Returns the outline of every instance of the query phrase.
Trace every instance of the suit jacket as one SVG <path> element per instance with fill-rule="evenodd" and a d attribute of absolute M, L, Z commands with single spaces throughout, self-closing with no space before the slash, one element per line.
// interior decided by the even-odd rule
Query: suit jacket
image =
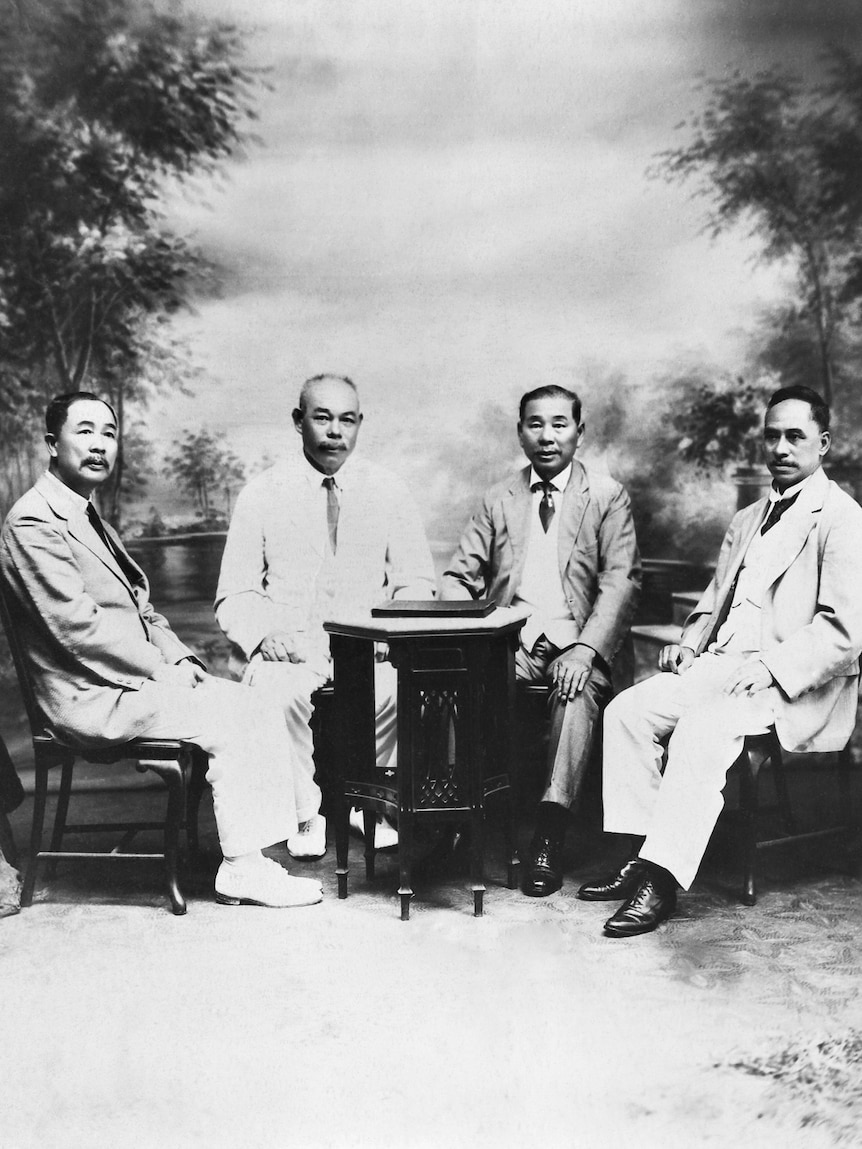
<path fill-rule="evenodd" d="M 781 744 L 789 751 L 832 751 L 842 749 L 851 735 L 855 720 L 862 639 L 862 591 L 858 575 L 862 566 L 862 508 L 819 469 L 800 493 L 796 504 L 783 519 L 788 536 L 787 544 L 769 572 L 761 617 L 761 658 L 780 688 L 775 727 Z M 681 643 L 700 653 L 712 642 L 730 605 L 735 580 L 751 538 L 763 522 L 768 500 L 764 498 L 736 513 L 723 542 L 714 578 L 685 623 Z"/>
<path fill-rule="evenodd" d="M 132 583 L 96 534 L 78 497 L 51 475 L 43 475 L 9 512 L 0 535 L 0 572 L 12 601 L 12 610 L 23 640 L 38 703 L 50 727 L 58 734 L 88 743 L 119 742 L 139 735 L 151 718 L 145 707 L 123 706 L 127 696 L 136 694 L 159 666 L 195 656 L 175 635 L 166 620 L 150 605 L 147 579 L 108 524 L 105 528 L 117 547 L 124 553 L 136 576 Z"/>
<path fill-rule="evenodd" d="M 282 461 L 251 480 L 239 495 L 233 513 L 222 562 L 215 606 L 217 621 L 228 638 L 249 660 L 265 637 L 276 630 L 306 637 L 325 666 L 328 655 L 328 638 L 321 627 L 328 610 L 365 612 L 381 601 L 393 597 L 429 599 L 437 593 L 433 563 L 419 513 L 403 482 L 388 470 L 354 456 L 335 474 L 341 489 L 337 552 L 328 569 L 329 587 L 326 595 L 320 594 L 319 579 L 327 556 L 325 508 L 310 465 L 302 457 Z"/>
<path fill-rule="evenodd" d="M 610 667 L 628 631 L 641 586 L 641 569 L 629 499 L 623 487 L 610 476 L 589 472 L 575 459 L 560 515 L 558 542 L 559 571 L 571 615 L 579 629 L 579 641 L 591 646 Z M 492 597 L 499 606 L 510 606 L 518 589 L 525 563 L 533 498 L 529 485 L 530 467 L 525 467 L 512 480 L 500 483 L 487 492 L 477 513 L 473 516 L 443 577 L 444 596 Z"/>

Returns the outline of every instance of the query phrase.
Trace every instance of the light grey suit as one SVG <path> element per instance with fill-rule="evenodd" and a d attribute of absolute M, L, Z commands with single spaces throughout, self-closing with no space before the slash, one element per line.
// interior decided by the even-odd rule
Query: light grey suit
<path fill-rule="evenodd" d="M 226 856 L 248 853 L 284 839 L 296 830 L 296 813 L 291 781 L 290 752 L 279 711 L 266 707 L 251 689 L 209 677 L 195 688 L 154 681 L 151 675 L 165 665 L 196 657 L 151 605 L 146 578 L 110 527 L 106 529 L 134 575 L 130 579 L 87 520 L 85 500 L 47 473 L 11 508 L 0 534 L 0 569 L 26 650 L 37 701 L 50 728 L 60 737 L 84 746 L 115 743 L 141 736 L 181 738 L 198 745 L 210 754 L 209 772 L 221 844 Z"/>
<path fill-rule="evenodd" d="M 611 694 L 610 672 L 630 626 L 640 589 L 641 570 L 629 499 L 623 487 L 609 476 L 590 472 L 575 459 L 560 513 L 558 541 L 559 574 L 578 640 L 594 649 L 597 657 L 588 687 L 572 701 L 562 705 L 552 693 L 548 781 L 543 800 L 569 806 L 576 800 L 590 752 L 595 724 L 602 705 Z M 499 606 L 510 606 L 518 591 L 527 556 L 533 500 L 527 465 L 515 477 L 490 489 L 468 526 L 443 578 L 444 597 L 492 597 Z M 516 663 L 519 678 L 547 680 L 559 651 L 545 646 L 533 652 L 521 650 Z"/>

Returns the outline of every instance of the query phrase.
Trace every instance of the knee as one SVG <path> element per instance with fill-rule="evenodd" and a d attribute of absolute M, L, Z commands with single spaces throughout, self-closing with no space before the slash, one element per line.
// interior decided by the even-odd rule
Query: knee
<path fill-rule="evenodd" d="M 604 712 L 604 725 L 606 731 L 623 726 L 627 726 L 638 719 L 641 709 L 634 689 L 630 688 L 613 697 L 608 703 Z"/>

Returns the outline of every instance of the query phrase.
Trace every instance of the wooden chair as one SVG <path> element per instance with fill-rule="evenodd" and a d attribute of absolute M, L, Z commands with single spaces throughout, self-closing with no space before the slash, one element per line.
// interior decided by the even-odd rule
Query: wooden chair
<path fill-rule="evenodd" d="M 853 830 L 850 776 L 852 761 L 849 744 L 837 756 L 837 795 L 840 817 L 838 821 L 824 828 L 802 832 L 798 828 L 791 808 L 783 752 L 774 728 L 767 733 L 747 737 L 741 754 L 730 770 L 737 775 L 739 787 L 738 809 L 729 813 L 739 821 L 742 845 L 743 879 L 740 899 L 744 905 L 755 905 L 757 898 L 756 868 L 759 851 L 781 846 L 813 841 L 829 837 L 851 835 Z M 774 800 L 766 806 L 761 801 L 760 785 L 765 766 L 769 768 L 774 790 Z M 759 837 L 759 826 L 767 816 L 777 820 L 779 830 L 766 837 Z"/>
<path fill-rule="evenodd" d="M 31 730 L 35 769 L 34 805 L 29 854 L 25 870 L 21 898 L 22 908 L 31 905 L 39 860 L 51 859 L 50 877 L 54 873 L 58 858 L 145 859 L 163 858 L 169 899 L 174 914 L 185 914 L 188 906 L 178 884 L 179 833 L 184 827 L 191 852 L 198 851 L 197 815 L 207 768 L 207 756 L 199 748 L 175 739 L 140 738 L 121 744 L 97 748 L 77 746 L 58 738 L 48 730 L 37 703 L 24 652 L 14 621 L 14 606 L 0 581 L 0 617 L 7 636 Z M 67 823 L 75 760 L 79 758 L 90 763 L 111 764 L 124 760 L 133 760 L 139 773 L 153 771 L 163 780 L 169 793 L 164 821 Z M 121 831 L 123 837 L 119 846 L 110 852 L 97 852 L 62 850 L 64 835 Z M 50 771 L 58 766 L 61 771 L 56 811 L 49 850 L 41 849 Z M 140 830 L 162 830 L 164 837 L 163 851 L 156 853 L 131 853 L 124 850 Z"/>

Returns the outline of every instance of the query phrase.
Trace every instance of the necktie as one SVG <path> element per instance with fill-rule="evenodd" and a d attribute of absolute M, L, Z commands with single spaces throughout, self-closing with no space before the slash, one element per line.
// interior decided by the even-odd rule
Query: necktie
<path fill-rule="evenodd" d="M 323 485 L 327 491 L 327 520 L 329 540 L 332 553 L 335 554 L 337 546 L 337 536 L 339 512 L 339 499 L 334 477 L 330 476 L 323 479 Z"/>
<path fill-rule="evenodd" d="M 546 481 L 533 485 L 533 491 L 542 489 L 542 498 L 539 504 L 539 516 L 541 524 L 546 534 L 555 512 L 555 508 L 553 494 L 556 489 L 551 482 Z"/>
<path fill-rule="evenodd" d="M 773 502 L 767 517 L 761 527 L 760 532 L 762 536 L 775 525 L 776 525 L 785 511 L 791 507 L 798 497 L 798 493 L 787 499 L 783 499 Z"/>
<path fill-rule="evenodd" d="M 121 568 L 129 582 L 133 584 L 139 581 L 139 574 L 125 555 L 110 538 L 99 515 L 91 502 L 87 504 L 87 516 L 90 523 L 111 555 Z"/>

